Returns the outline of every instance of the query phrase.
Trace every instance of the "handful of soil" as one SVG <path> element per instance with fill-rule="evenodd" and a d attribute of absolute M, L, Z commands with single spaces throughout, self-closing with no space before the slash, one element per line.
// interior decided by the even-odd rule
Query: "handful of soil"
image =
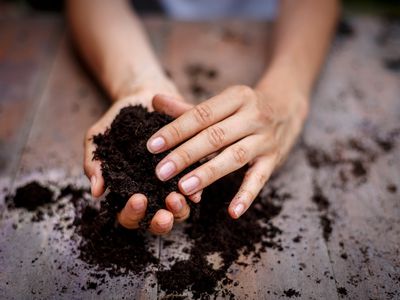
<path fill-rule="evenodd" d="M 109 188 L 110 192 L 107 196 L 107 200 L 115 205 L 115 209 L 119 211 L 124 207 L 129 197 L 136 193 L 142 193 L 147 197 L 148 201 L 146 215 L 139 226 L 147 228 L 154 214 L 160 209 L 165 207 L 165 199 L 168 194 L 178 190 L 178 183 L 179 177 L 175 177 L 166 182 L 160 181 L 155 174 L 155 168 L 159 161 L 171 151 L 161 154 L 151 154 L 146 147 L 147 140 L 159 129 L 173 120 L 173 118 L 164 114 L 157 112 L 150 112 L 141 105 L 124 107 L 113 121 L 110 128 L 107 129 L 104 134 L 99 134 L 93 137 L 93 141 L 97 147 L 94 153 L 94 159 L 101 161 L 102 173 L 107 187 Z M 194 165 L 189 169 L 194 169 Z"/>

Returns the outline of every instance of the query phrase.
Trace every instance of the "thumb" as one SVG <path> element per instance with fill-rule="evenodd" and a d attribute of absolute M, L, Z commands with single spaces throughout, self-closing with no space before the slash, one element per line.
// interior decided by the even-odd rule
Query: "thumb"
<path fill-rule="evenodd" d="M 155 95 L 152 101 L 154 109 L 159 112 L 164 113 L 173 117 L 176 118 L 183 114 L 185 112 L 189 110 L 194 106 L 180 100 L 180 98 L 167 95 L 158 94 L 156 95 Z"/>

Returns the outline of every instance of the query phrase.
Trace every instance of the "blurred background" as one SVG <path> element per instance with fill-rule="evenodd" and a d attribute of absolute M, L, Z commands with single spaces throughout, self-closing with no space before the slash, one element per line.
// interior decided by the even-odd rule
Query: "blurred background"
<path fill-rule="evenodd" d="M 400 17 L 400 0 L 343 0 L 344 10 L 349 12 L 353 11 L 371 14 L 387 15 L 395 17 Z M 2 0 L 1 2 L 9 2 L 16 3 L 22 7 L 55 12 L 62 11 L 64 1 L 60 0 Z M 162 13 L 162 9 L 158 2 L 159 1 L 137 0 L 132 1 L 132 2 L 136 9 L 142 13 Z"/>

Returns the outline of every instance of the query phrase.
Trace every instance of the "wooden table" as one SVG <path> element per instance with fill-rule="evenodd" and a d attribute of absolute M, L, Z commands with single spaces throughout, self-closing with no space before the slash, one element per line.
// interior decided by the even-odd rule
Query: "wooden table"
<path fill-rule="evenodd" d="M 291 288 L 300 292 L 303 299 L 400 299 L 400 73 L 384 67 L 384 58 L 399 57 L 400 35 L 395 23 L 387 24 L 376 17 L 352 16 L 355 36 L 336 38 L 312 101 L 312 108 L 303 135 L 285 165 L 276 176 L 275 181 L 294 197 L 286 201 L 281 214 L 273 221 L 283 230 L 282 239 L 286 251 L 269 251 L 262 256 L 262 262 L 252 267 L 233 266 L 239 286 L 230 288 L 238 298 L 271 299 L 283 299 L 283 291 Z M 98 119 L 108 106 L 106 98 L 78 62 L 66 33 L 65 25 L 59 16 L 23 12 L 6 6 L 0 8 L 0 186 L 2 195 L 33 178 L 58 182 L 77 182 L 89 186 L 82 172 L 83 136 L 87 128 Z M 81 284 L 89 274 L 74 252 L 74 243 L 58 236 L 52 225 L 61 219 L 56 215 L 36 224 L 23 220 L 15 230 L 11 225 L 18 221 L 18 213 L 7 210 L 0 196 L 0 299 L 85 298 L 156 298 L 164 295 L 147 280 L 138 280 L 129 288 L 124 287 L 129 278 L 110 278 L 101 295 L 97 296 L 95 290 L 81 290 Z M 205 80 L 201 83 L 211 95 L 232 84 L 254 84 L 265 65 L 270 45 L 270 24 L 255 22 L 231 21 L 206 24 L 173 22 L 160 18 L 147 17 L 144 21 L 160 59 L 186 97 L 192 101 L 199 101 L 191 93 L 191 83 L 185 71 L 188 65 L 200 63 L 218 71 L 216 80 Z M 319 187 L 330 202 L 329 208 L 318 207 L 313 198 Z M 333 220 L 331 237 L 324 240 L 321 221 L 325 217 Z M 153 243 L 162 261 L 167 260 L 171 253 L 163 249 L 160 239 L 156 238 Z M 325 156 L 340 157 L 341 161 L 332 161 L 319 165 L 319 159 Z M 178 229 L 168 237 L 181 245 Z M 302 237 L 298 243 L 292 241 L 300 232 Z"/>

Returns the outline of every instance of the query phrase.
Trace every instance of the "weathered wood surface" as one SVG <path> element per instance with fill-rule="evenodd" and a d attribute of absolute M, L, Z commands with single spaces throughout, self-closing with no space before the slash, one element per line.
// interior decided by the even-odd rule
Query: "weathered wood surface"
<path fill-rule="evenodd" d="M 383 68 L 383 58 L 399 55 L 392 43 L 400 43 L 400 38 L 394 30 L 386 45 L 377 45 L 376 40 L 386 28 L 378 19 L 370 17 L 353 17 L 356 36 L 336 40 L 314 97 L 311 112 L 303 136 L 285 165 L 275 177 L 274 184 L 293 196 L 284 205 L 282 214 L 274 221 L 284 232 L 282 236 L 284 251 L 269 251 L 262 256 L 262 262 L 252 267 L 232 266 L 232 276 L 241 283 L 231 289 L 239 299 L 281 299 L 284 291 L 290 288 L 300 292 L 303 299 L 395 299 L 400 297 L 398 289 L 400 274 L 400 192 L 390 192 L 387 187 L 393 185 L 400 189 L 399 119 L 400 115 L 400 74 Z M 24 107 L 39 103 L 32 126 L 21 125 L 25 119 L 22 114 L 15 114 L 19 121 L 5 123 L 15 133 L 3 139 L 11 146 L 1 152 L 8 160 L 15 159 L 26 135 L 18 126 L 29 128 L 30 132 L 15 181 L 11 172 L 4 173 L 3 177 L 12 182 L 10 188 L 33 177 L 57 181 L 62 180 L 87 185 L 81 171 L 83 133 L 107 108 L 106 100 L 78 63 L 66 38 L 57 49 L 58 39 L 48 36 L 48 45 L 58 50 L 43 92 L 36 91 Z M 146 24 L 162 63 L 176 81 L 184 96 L 194 102 L 231 84 L 253 84 L 265 65 L 269 47 L 268 24 L 247 22 L 227 22 L 223 24 L 183 24 L 157 19 L 148 19 Z M 89 275 L 82 262 L 76 259 L 73 243 L 58 236 L 52 228 L 61 216 L 51 217 L 40 223 L 22 222 L 15 231 L 11 226 L 18 216 L 6 210 L 0 226 L 0 298 L 83 298 L 98 297 L 95 290 L 82 291 L 81 287 Z M 137 280 L 130 288 L 123 287 L 128 278 L 110 279 L 100 296 L 104 298 L 156 298 L 159 291 L 147 281 Z M 202 88 L 193 95 L 193 82 L 186 73 L 187 65 L 200 64 L 218 72 L 214 80 L 204 79 L 194 82 Z M 21 72 L 26 78 L 26 90 L 20 88 L 21 82 L 8 76 L 1 64 L 0 86 L 7 85 L 9 90 L 15 88 L 24 93 L 30 93 L 28 86 L 38 75 L 27 67 Z M 163 261 L 184 245 L 178 228 L 167 238 L 174 240 L 176 249 L 162 249 L 162 240 L 156 239 L 153 244 Z M 321 153 L 341 160 L 312 167 L 307 157 L 313 147 Z M 320 211 L 312 200 L 318 186 L 331 204 Z M 320 223 L 321 215 L 332 219 L 332 233 L 328 239 L 324 239 Z M 42 64 L 43 53 L 40 49 L 30 54 L 29 59 L 34 62 L 32 70 Z M 352 173 L 353 164 L 343 160 L 359 160 L 367 174 Z M 393 149 L 383 148 L 376 142 L 393 135 Z M 2 108 L 12 112 L 13 101 L 4 102 L 2 89 Z M 61 270 L 55 268 L 54 260 L 63 262 Z M 7 35 L 15 29 L 1 29 L 0 33 Z M 297 244 L 291 240 L 299 234 L 302 238 Z M 8 62 L 11 58 L 0 56 L 0 62 Z M 30 25 L 33 36 L 38 25 Z M 55 57 L 48 54 L 46 64 Z"/>

